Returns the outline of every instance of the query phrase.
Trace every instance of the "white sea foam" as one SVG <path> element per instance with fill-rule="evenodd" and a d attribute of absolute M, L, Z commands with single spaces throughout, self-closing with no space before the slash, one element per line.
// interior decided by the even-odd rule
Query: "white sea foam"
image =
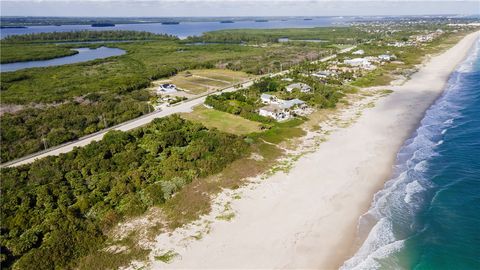
<path fill-rule="evenodd" d="M 408 204 L 410 204 L 413 200 L 413 196 L 418 193 L 422 192 L 426 190 L 418 181 L 414 181 L 407 184 L 405 190 L 406 194 L 404 198 L 404 201 Z"/>
<path fill-rule="evenodd" d="M 341 269 L 378 269 L 385 266 L 380 264 L 380 261 L 385 263 L 385 259 L 403 248 L 405 240 L 415 227 L 413 226 L 414 216 L 423 205 L 422 195 L 434 186 L 424 175 L 428 168 L 428 160 L 437 155 L 436 148 L 443 143 L 443 137 L 449 128 L 453 126 L 455 119 L 461 116 L 462 99 L 468 98 L 463 95 L 461 82 L 463 74 L 472 70 L 475 62 L 479 56 L 480 48 L 480 40 L 475 43 L 475 49 L 451 76 L 443 95 L 428 109 L 418 128 L 414 133 L 411 138 L 406 141 L 397 155 L 397 162 L 395 166 L 394 177 L 385 183 L 384 188 L 375 194 L 371 207 L 360 219 L 359 226 L 359 231 L 366 231 L 360 226 L 367 225 L 371 227 L 367 237 L 363 244 L 354 256 L 345 262 Z M 393 270 L 401 267 L 393 265 L 394 260 L 387 260 Z"/>

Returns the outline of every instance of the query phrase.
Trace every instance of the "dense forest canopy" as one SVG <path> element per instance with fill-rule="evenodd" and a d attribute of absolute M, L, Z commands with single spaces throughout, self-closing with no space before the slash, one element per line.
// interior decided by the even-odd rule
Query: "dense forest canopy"
<path fill-rule="evenodd" d="M 199 37 L 189 37 L 189 40 L 195 41 L 214 42 L 255 42 L 259 43 L 276 42 L 281 38 L 287 38 L 291 40 L 320 40 L 325 41 L 325 44 L 341 43 L 342 44 L 353 44 L 373 38 L 374 35 L 367 33 L 358 28 L 352 27 L 318 27 L 314 28 L 279 29 L 232 29 L 207 32 Z"/>
<path fill-rule="evenodd" d="M 9 43 L 1 42 L 1 47 L 0 62 L 1 64 L 18 62 L 31 61 L 45 60 L 77 54 L 78 52 L 70 48 L 53 44 L 25 44 Z"/>
<path fill-rule="evenodd" d="M 160 205 L 171 197 L 173 193 L 194 179 L 204 177 L 218 172 L 228 164 L 248 152 L 248 144 L 241 137 L 207 129 L 201 125 L 184 120 L 176 115 L 166 118 L 156 119 L 149 125 L 129 132 L 111 131 L 101 140 L 57 157 L 48 157 L 20 167 L 1 169 L 2 180 L 0 201 L 1 217 L 1 258 L 2 268 L 29 269 L 57 269 L 73 267 L 78 259 L 102 247 L 106 231 L 124 217 L 140 214 L 146 209 L 154 205 Z"/>
<path fill-rule="evenodd" d="M 98 31 L 80 30 L 82 31 L 60 32 L 54 32 L 36 33 L 20 35 L 14 35 L 5 37 L 2 41 L 4 43 L 26 43 L 61 42 L 88 41 L 110 41 L 133 40 L 178 40 L 178 37 L 172 35 L 162 34 L 155 34 L 150 32 L 140 31 L 115 30 L 107 31 Z"/>
<path fill-rule="evenodd" d="M 1 139 L 2 144 L 1 161 L 3 162 L 17 158 L 60 144 L 126 121 L 140 116 L 154 110 L 147 102 L 151 94 L 144 90 L 138 90 L 121 96 L 105 94 L 91 94 L 70 103 L 60 104 L 49 109 L 32 108 L 13 114 L 8 113 L 3 115 L 0 119 L 0 125 L 2 126 Z"/>

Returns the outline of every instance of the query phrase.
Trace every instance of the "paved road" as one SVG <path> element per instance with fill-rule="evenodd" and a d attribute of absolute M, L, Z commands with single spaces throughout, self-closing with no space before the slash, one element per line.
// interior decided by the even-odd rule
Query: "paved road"
<path fill-rule="evenodd" d="M 53 147 L 40 152 L 35 153 L 0 165 L 0 167 L 8 167 L 17 166 L 30 163 L 36 160 L 48 156 L 57 155 L 71 151 L 76 147 L 84 146 L 92 142 L 101 140 L 108 131 L 113 130 L 128 131 L 150 123 L 153 119 L 168 116 L 176 113 L 189 112 L 196 106 L 204 103 L 207 95 L 206 95 L 186 101 L 159 111 L 154 112 L 109 128 L 83 137 L 76 140 Z M 234 87 L 230 87 L 211 94 L 217 94 L 223 92 L 230 92 L 239 89 Z M 253 80 L 243 82 L 242 87 L 248 87 L 253 84 Z"/>
<path fill-rule="evenodd" d="M 192 108 L 203 103 L 208 95 L 217 94 L 223 92 L 230 92 L 238 90 L 240 88 L 230 87 L 217 92 L 208 94 L 183 102 L 175 106 L 169 107 L 161 111 L 157 111 L 123 123 L 83 137 L 76 140 L 59 145 L 15 160 L 1 164 L 0 168 L 18 166 L 30 163 L 47 156 L 57 155 L 71 151 L 76 147 L 82 147 L 92 142 L 101 140 L 108 131 L 113 130 L 128 131 L 150 123 L 154 119 L 163 117 L 177 113 L 190 112 Z M 336 57 L 336 55 L 332 55 L 311 63 L 320 62 L 327 61 Z M 242 88 L 248 87 L 253 84 L 253 80 L 242 82 L 241 87 Z M 278 76 L 288 74 L 290 70 L 284 70 L 284 71 L 272 74 L 269 76 Z"/>

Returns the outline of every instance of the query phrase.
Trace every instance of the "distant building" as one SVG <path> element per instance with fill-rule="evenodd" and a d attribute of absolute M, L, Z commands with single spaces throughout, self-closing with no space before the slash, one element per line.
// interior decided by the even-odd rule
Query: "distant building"
<path fill-rule="evenodd" d="M 325 78 L 335 75 L 335 73 L 334 72 L 329 70 L 324 70 L 326 71 L 319 71 L 311 75 L 319 78 Z"/>
<path fill-rule="evenodd" d="M 178 91 L 175 85 L 173 84 L 162 84 L 158 87 L 157 92 L 162 93 L 173 93 Z"/>
<path fill-rule="evenodd" d="M 311 91 L 311 87 L 309 85 L 302 83 L 293 83 L 295 84 L 291 84 L 285 87 L 287 92 L 291 92 L 296 89 L 300 90 L 300 92 L 305 93 L 307 93 Z"/>
<path fill-rule="evenodd" d="M 355 51 L 351 54 L 358 55 L 363 55 L 365 53 L 364 50 L 358 50 L 356 51 Z"/>
<path fill-rule="evenodd" d="M 356 67 L 360 67 L 364 69 L 370 70 L 375 69 L 375 66 L 370 63 L 370 61 L 364 58 L 353 58 L 355 59 L 350 59 L 344 60 L 344 64 Z"/>
<path fill-rule="evenodd" d="M 379 60 L 384 61 L 390 61 L 397 58 L 396 57 L 395 55 L 381 54 L 383 55 L 379 55 L 378 58 Z"/>

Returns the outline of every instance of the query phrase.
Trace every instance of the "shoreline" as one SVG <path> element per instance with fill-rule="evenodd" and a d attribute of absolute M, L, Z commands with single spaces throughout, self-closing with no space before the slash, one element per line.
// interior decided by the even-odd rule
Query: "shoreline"
<path fill-rule="evenodd" d="M 399 149 L 417 127 L 425 112 L 442 93 L 450 75 L 469 53 L 480 32 L 476 32 L 468 35 L 451 48 L 439 55 L 432 57 L 404 85 L 387 87 L 395 92 L 376 101 L 375 107 L 366 109 L 356 122 L 350 126 L 336 131 L 314 152 L 301 157 L 288 174 L 278 173 L 259 183 L 255 188 L 246 190 L 241 199 L 233 201 L 231 207 L 237 216 L 228 222 L 214 222 L 211 226 L 211 232 L 199 240 L 177 246 L 178 257 L 169 264 L 159 261 L 151 260 L 150 268 L 200 268 L 279 268 L 338 269 L 358 248 L 357 230 L 358 218 L 369 209 L 374 194 L 381 189 L 389 177 Z M 157 242 L 172 240 L 160 235 Z"/>

